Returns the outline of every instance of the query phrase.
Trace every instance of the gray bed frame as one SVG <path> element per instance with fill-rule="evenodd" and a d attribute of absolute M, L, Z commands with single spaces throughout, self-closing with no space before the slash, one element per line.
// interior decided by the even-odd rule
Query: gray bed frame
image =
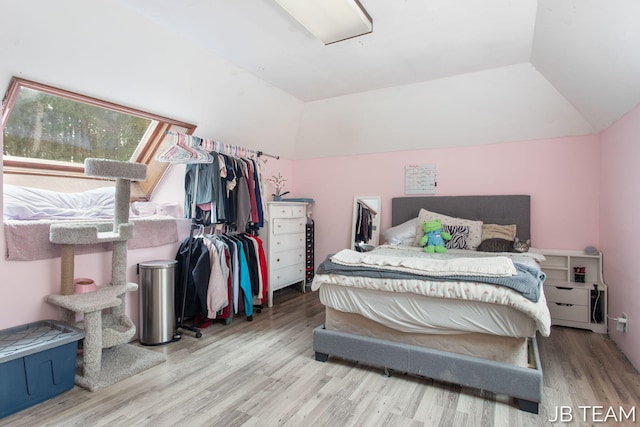
<path fill-rule="evenodd" d="M 519 408 L 525 411 L 537 414 L 542 397 L 543 386 L 542 373 L 536 338 L 531 338 L 529 347 L 530 357 L 530 367 L 520 367 L 485 359 L 347 333 L 329 330 L 320 325 L 313 333 L 313 344 L 316 360 L 324 362 L 331 356 L 359 362 L 367 365 L 383 367 L 386 373 L 390 369 L 484 390 L 513 397 Z M 499 195 L 495 196 L 457 196 L 401 197 L 392 199 L 392 225 L 397 225 L 417 216 L 421 208 L 451 216 L 505 225 L 517 223 L 517 234 L 520 239 L 530 239 L 530 195 Z"/>

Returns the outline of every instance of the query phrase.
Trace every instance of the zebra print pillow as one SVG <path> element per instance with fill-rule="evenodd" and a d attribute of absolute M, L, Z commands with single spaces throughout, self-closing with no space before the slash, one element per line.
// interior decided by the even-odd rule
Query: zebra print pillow
<path fill-rule="evenodd" d="M 467 249 L 467 241 L 469 234 L 469 227 L 462 225 L 443 225 L 442 228 L 443 232 L 447 232 L 451 234 L 451 239 L 445 242 L 445 247 L 448 249 Z"/>

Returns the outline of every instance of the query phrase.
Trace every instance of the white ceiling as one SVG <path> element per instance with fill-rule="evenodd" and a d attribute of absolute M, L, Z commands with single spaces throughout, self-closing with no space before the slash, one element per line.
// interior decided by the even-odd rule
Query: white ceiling
<path fill-rule="evenodd" d="M 211 52 L 307 103 L 387 88 L 442 81 L 452 77 L 497 71 L 496 77 L 505 71 L 531 73 L 531 68 L 541 75 L 558 94 L 562 102 L 549 104 L 545 113 L 552 118 L 556 107 L 561 118 L 569 104 L 586 123 L 577 133 L 597 132 L 607 127 L 640 102 L 640 0 L 360 0 L 373 20 L 373 33 L 325 46 L 304 29 L 272 0 L 118 0 L 150 19 L 203 46 Z M 555 120 L 548 120 L 555 127 L 541 136 L 576 134 L 575 127 L 564 129 Z M 538 97 L 539 84 L 531 84 L 529 88 L 521 88 L 521 99 Z"/>

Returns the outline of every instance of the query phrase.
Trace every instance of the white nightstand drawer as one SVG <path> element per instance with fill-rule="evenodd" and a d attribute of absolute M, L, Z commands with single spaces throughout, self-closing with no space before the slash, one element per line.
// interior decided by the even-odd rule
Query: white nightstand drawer
<path fill-rule="evenodd" d="M 270 212 L 272 219 L 279 218 L 284 218 L 305 217 L 306 215 L 305 207 L 298 205 L 277 205 L 272 207 Z"/>
<path fill-rule="evenodd" d="M 588 306 L 580 305 L 574 305 L 551 302 L 552 303 L 548 303 L 550 314 L 553 320 L 565 320 L 579 322 L 589 322 L 589 311 Z"/>
<path fill-rule="evenodd" d="M 270 281 L 269 285 L 273 291 L 289 285 L 296 282 L 304 280 L 304 266 L 298 265 L 293 265 L 291 266 L 272 270 L 270 276 Z"/>
<path fill-rule="evenodd" d="M 280 234 L 295 233 L 305 233 L 306 218 L 276 218 L 272 220 L 273 227 L 273 231 L 272 229 L 274 235 Z"/>
<path fill-rule="evenodd" d="M 272 250 L 274 252 L 280 252 L 297 248 L 305 247 L 306 243 L 306 236 L 300 233 L 280 234 L 272 236 L 271 244 L 273 245 Z"/>
<path fill-rule="evenodd" d="M 589 290 L 582 288 L 573 288 L 550 285 L 545 285 L 544 287 L 545 297 L 549 303 L 553 302 L 570 304 L 587 305 L 589 301 Z"/>
<path fill-rule="evenodd" d="M 294 249 L 280 252 L 272 254 L 271 264 L 271 268 L 275 270 L 286 266 L 295 265 L 299 265 L 303 266 L 305 249 L 303 247 Z"/>

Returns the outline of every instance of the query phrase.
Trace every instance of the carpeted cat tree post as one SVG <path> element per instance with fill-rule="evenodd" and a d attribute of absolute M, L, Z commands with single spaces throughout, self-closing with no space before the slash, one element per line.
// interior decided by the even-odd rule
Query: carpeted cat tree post
<path fill-rule="evenodd" d="M 133 237 L 134 225 L 129 219 L 130 184 L 132 180 L 146 180 L 146 165 L 142 164 L 99 159 L 85 159 L 85 173 L 90 176 L 116 179 L 114 223 L 99 222 L 59 223 L 50 227 L 50 242 L 62 245 L 61 268 L 61 293 L 48 296 L 48 301 L 60 307 L 62 319 L 74 325 L 77 312 L 85 315 L 81 325 L 85 331 L 82 361 L 75 379 L 76 384 L 93 391 L 103 388 L 166 360 L 165 355 L 128 344 L 136 332 L 136 328 L 125 312 L 126 293 L 137 290 L 138 284 L 126 282 L 127 250 L 127 240 Z M 113 246 L 111 283 L 97 287 L 96 291 L 74 295 L 74 245 L 111 242 Z"/>

